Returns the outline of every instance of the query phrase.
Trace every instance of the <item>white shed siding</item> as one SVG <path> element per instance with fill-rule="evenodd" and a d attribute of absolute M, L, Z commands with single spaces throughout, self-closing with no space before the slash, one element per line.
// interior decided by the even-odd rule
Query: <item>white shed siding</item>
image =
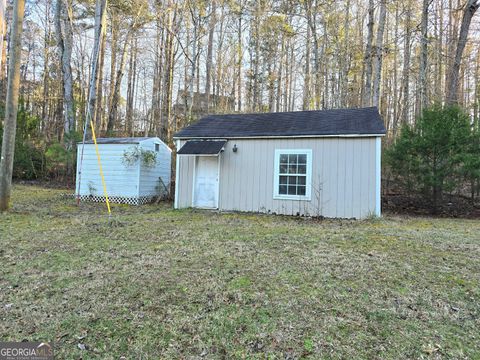
<path fill-rule="evenodd" d="M 150 138 L 139 142 L 139 144 L 130 144 L 108 143 L 98 144 L 107 190 L 109 197 L 132 198 L 136 198 L 154 196 L 158 194 L 159 177 L 161 177 L 167 186 L 170 182 L 171 166 L 171 151 L 169 147 L 157 138 Z M 104 195 L 102 183 L 94 144 L 85 144 L 82 167 L 81 186 L 79 190 L 79 195 L 84 196 L 95 195 L 100 196 Z M 151 168 L 143 166 L 139 161 L 127 167 L 123 162 L 123 158 L 124 152 L 138 146 L 143 149 L 155 151 L 155 143 L 160 144 L 156 165 Z M 80 143 L 77 148 L 77 163 L 76 192 L 78 188 L 78 183 L 80 178 L 78 173 L 80 162 L 82 145 Z M 95 189 L 92 193 L 91 189 Z"/>
<path fill-rule="evenodd" d="M 157 154 L 157 161 L 155 166 L 150 168 L 143 165 L 140 166 L 139 195 L 142 196 L 146 196 L 157 195 L 159 192 L 158 186 L 160 186 L 159 178 L 161 178 L 167 187 L 167 191 L 169 191 L 171 168 L 171 149 L 165 144 L 159 140 L 153 139 L 149 139 L 140 143 L 141 147 L 146 150 L 155 151 L 155 144 L 159 144 L 160 148 Z"/>
<path fill-rule="evenodd" d="M 179 167 L 176 170 L 178 174 L 178 184 L 175 185 L 178 187 L 178 199 L 177 204 L 178 208 L 192 207 L 193 174 L 195 157 L 191 156 L 181 156 L 177 155 L 178 159 L 178 163 Z M 180 148 L 186 142 L 182 141 L 180 143 Z"/>
<path fill-rule="evenodd" d="M 138 197 L 139 191 L 138 176 L 139 178 L 139 169 L 137 165 L 127 167 L 122 163 L 123 152 L 134 144 L 99 144 L 99 148 L 108 196 Z M 103 196 L 103 188 L 94 144 L 85 144 L 83 157 L 81 183 L 81 187 L 79 190 L 80 195 L 96 195 Z M 79 173 L 78 164 L 80 164 L 81 150 L 82 145 L 79 144 L 77 154 L 77 165 L 76 188 L 78 190 Z M 96 189 L 94 193 L 89 190 L 92 188 Z"/>
<path fill-rule="evenodd" d="M 287 214 L 323 215 L 327 217 L 362 218 L 374 213 L 376 209 L 376 137 L 356 137 L 333 138 L 255 139 L 232 139 L 226 143 L 225 150 L 220 156 L 219 209 Z M 274 155 L 276 149 L 312 149 L 312 187 L 311 200 L 283 200 L 273 199 L 274 173 Z M 178 199 L 177 204 L 179 208 L 191 206 L 193 180 L 194 156 L 181 156 L 179 160 L 178 191 Z M 231 149 L 235 143 L 239 149 L 235 154 Z"/>

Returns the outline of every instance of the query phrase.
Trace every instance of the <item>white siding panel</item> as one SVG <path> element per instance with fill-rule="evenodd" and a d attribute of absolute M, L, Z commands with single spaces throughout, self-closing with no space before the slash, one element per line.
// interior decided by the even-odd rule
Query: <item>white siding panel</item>
<path fill-rule="evenodd" d="M 157 156 L 157 161 L 155 166 L 150 168 L 140 164 L 140 181 L 139 192 L 140 196 L 154 196 L 160 193 L 161 182 L 159 181 L 160 177 L 166 186 L 168 192 L 171 179 L 171 150 L 162 142 L 158 139 L 149 139 L 140 143 L 140 148 L 151 151 L 155 151 L 155 144 L 159 144 L 160 146 Z"/>
<path fill-rule="evenodd" d="M 178 207 L 180 208 L 191 207 L 192 203 L 193 176 L 194 161 L 195 156 L 182 156 L 176 155 L 180 157 L 178 161 L 179 165 L 179 169 L 176 170 L 179 171 L 179 177 L 178 175 L 179 183 L 175 185 L 178 186 Z M 186 142 L 184 141 L 180 141 L 180 148 Z"/>
<path fill-rule="evenodd" d="M 359 141 L 351 142 L 352 150 L 352 157 L 351 164 L 352 162 L 351 183 L 351 202 L 352 214 L 351 216 L 356 218 L 361 217 L 360 205 L 361 207 L 360 198 L 361 184 L 361 180 L 358 176 L 360 170 L 362 157 L 361 150 L 362 140 Z"/>
<path fill-rule="evenodd" d="M 138 184 L 138 166 L 134 165 L 129 167 L 125 166 L 122 161 L 124 151 L 131 145 L 119 144 L 99 144 L 99 151 L 106 184 L 107 192 L 109 196 L 119 196 L 134 197 L 138 196 L 139 187 Z M 94 144 L 85 144 L 82 167 L 81 184 L 81 188 L 78 190 L 79 174 L 78 175 L 81 153 L 81 149 L 82 145 L 78 145 L 77 158 L 77 165 L 76 188 L 80 195 L 99 195 L 103 196 L 103 188 Z"/>
<path fill-rule="evenodd" d="M 369 215 L 374 215 L 376 206 L 375 207 L 376 201 L 376 155 L 375 157 L 376 151 L 376 145 L 375 140 L 368 142 L 369 148 L 367 152 L 373 154 L 369 158 L 369 171 L 368 175 L 369 183 L 368 190 L 369 188 L 369 199 L 368 197 L 369 210 L 368 208 Z"/>

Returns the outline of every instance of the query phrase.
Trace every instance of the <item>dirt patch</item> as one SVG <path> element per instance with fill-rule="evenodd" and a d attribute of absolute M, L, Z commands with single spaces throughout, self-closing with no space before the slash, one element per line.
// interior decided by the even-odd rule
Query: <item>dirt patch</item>
<path fill-rule="evenodd" d="M 44 188 L 53 189 L 68 189 L 75 190 L 75 179 L 67 179 L 63 181 L 57 180 L 14 180 L 14 184 L 17 185 L 36 186 Z"/>
<path fill-rule="evenodd" d="M 433 206 L 431 202 L 418 195 L 412 195 L 398 193 L 382 194 L 382 209 L 384 213 L 392 214 L 413 215 L 457 218 L 480 219 L 480 202 L 473 203 L 472 200 L 463 196 L 453 195 L 444 195 L 436 213 L 432 211 Z"/>

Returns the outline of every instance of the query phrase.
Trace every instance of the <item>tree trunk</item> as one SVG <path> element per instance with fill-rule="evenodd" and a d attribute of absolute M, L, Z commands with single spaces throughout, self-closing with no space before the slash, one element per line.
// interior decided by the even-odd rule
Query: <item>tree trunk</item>
<path fill-rule="evenodd" d="M 374 15 L 374 0 L 369 0 L 368 21 L 368 29 L 367 42 L 366 46 L 364 59 L 365 63 L 365 80 L 363 96 L 363 106 L 370 106 L 371 102 L 371 93 L 372 65 L 372 49 L 373 37 Z"/>
<path fill-rule="evenodd" d="M 385 27 L 386 13 L 386 0 L 381 0 L 380 4 L 379 19 L 377 31 L 376 46 L 375 50 L 374 69 L 373 92 L 373 106 L 379 108 L 380 86 L 381 75 L 382 71 L 383 49 L 384 31 Z"/>
<path fill-rule="evenodd" d="M 206 77 L 205 90 L 207 102 L 206 104 L 207 112 L 209 112 L 210 104 L 210 94 L 212 74 L 211 70 L 212 66 L 213 56 L 213 46 L 214 34 L 216 22 L 216 4 L 214 0 L 212 2 L 212 8 L 210 18 L 209 27 L 209 31 L 207 48 L 206 71 Z"/>
<path fill-rule="evenodd" d="M 345 33 L 343 48 L 344 51 L 342 65 L 340 70 L 339 83 L 340 94 L 339 95 L 340 107 L 345 107 L 349 106 L 348 99 L 348 86 L 349 84 L 348 79 L 348 75 L 350 68 L 350 34 L 349 30 L 350 26 L 350 0 L 347 0 L 345 6 L 345 10 L 344 35 Z"/>
<path fill-rule="evenodd" d="M 318 38 L 318 34 L 316 32 L 316 24 L 312 29 L 313 41 L 314 61 L 315 77 L 314 81 L 315 81 L 314 85 L 315 105 L 315 109 L 320 109 L 321 105 L 321 82 L 320 59 L 320 50 Z"/>
<path fill-rule="evenodd" d="M 163 50 L 164 28 L 161 23 L 161 19 L 158 15 L 156 20 L 155 49 L 155 54 L 154 52 L 155 59 L 153 80 L 152 99 L 152 105 L 150 127 L 147 132 L 158 132 L 160 128 L 160 124 L 163 116 L 161 112 L 162 106 L 162 92 L 161 94 L 162 79 L 163 59 L 160 52 Z M 189 35 L 188 22 L 186 27 L 187 33 L 187 38 Z M 157 14 L 161 12 L 158 8 L 157 10 Z"/>
<path fill-rule="evenodd" d="M 453 104 L 458 103 L 459 74 L 459 72 L 463 53 L 467 40 L 469 30 L 472 18 L 475 13 L 480 6 L 480 2 L 477 0 L 468 0 L 464 10 L 460 31 L 457 42 L 455 55 L 453 63 L 448 71 L 449 73 L 448 77 L 449 81 L 447 86 L 446 101 L 449 104 Z"/>
<path fill-rule="evenodd" d="M 41 116 L 41 127 L 42 131 L 46 134 L 47 125 L 48 109 L 48 100 L 50 76 L 49 75 L 50 62 L 49 51 L 49 46 L 51 34 L 50 22 L 49 13 L 50 13 L 49 8 L 50 3 L 47 0 L 45 11 L 45 18 L 44 20 L 46 25 L 44 32 L 44 40 L 43 63 L 44 61 L 43 70 L 43 90 L 42 95 L 44 100 L 42 105 Z"/>
<path fill-rule="evenodd" d="M 97 0 L 95 14 L 95 33 L 93 53 L 91 64 L 88 107 L 84 127 L 84 138 L 86 135 L 87 130 L 90 125 L 89 123 L 96 111 L 97 93 L 98 68 L 100 47 L 101 35 L 105 26 L 106 18 L 106 14 L 107 0 Z"/>
<path fill-rule="evenodd" d="M 101 40 L 100 44 L 99 55 L 98 68 L 97 91 L 97 98 L 96 113 L 93 117 L 94 122 L 96 129 L 101 130 L 104 126 L 104 117 L 105 109 L 103 95 L 103 76 L 105 55 L 106 39 L 106 29 L 102 28 Z"/>
<path fill-rule="evenodd" d="M 316 17 L 317 9 L 312 9 L 313 3 L 315 3 L 311 0 L 307 0 L 305 3 L 305 7 L 307 19 L 308 24 L 307 25 L 310 29 L 311 33 L 313 46 L 314 66 L 314 73 L 315 75 L 313 89 L 314 89 L 315 109 L 319 109 L 321 101 L 321 81 L 320 64 L 319 41 L 317 31 L 317 21 Z M 309 39 L 307 37 L 307 45 Z"/>
<path fill-rule="evenodd" d="M 0 97 L 2 104 L 4 99 L 5 77 L 5 68 L 7 44 L 6 43 L 6 28 L 7 30 L 6 21 L 6 0 L 0 0 L 0 88 L 1 86 Z M 0 126 L 2 123 L 2 119 L 0 119 Z"/>
<path fill-rule="evenodd" d="M 282 98 L 281 105 L 278 111 L 288 111 L 289 93 L 291 86 L 289 75 L 289 46 L 290 45 L 286 44 L 282 56 L 279 57 L 278 61 L 283 64 L 282 68 L 285 68 L 285 74 L 282 87 Z"/>
<path fill-rule="evenodd" d="M 310 52 L 310 45 L 311 27 L 307 25 L 307 31 L 305 47 L 306 47 L 305 52 L 305 63 L 304 78 L 303 101 L 302 110 L 309 110 L 310 108 L 310 66 L 311 57 Z"/>
<path fill-rule="evenodd" d="M 282 34 L 281 41 L 281 46 L 279 66 L 277 77 L 277 88 L 275 112 L 279 112 L 280 110 L 281 99 L 283 87 L 283 70 L 284 72 L 283 65 L 283 59 L 285 56 L 285 36 L 286 35 Z M 285 69 L 285 72 L 287 72 L 287 69 Z"/>
<path fill-rule="evenodd" d="M 444 87 L 443 80 L 443 40 L 444 36 L 443 25 L 443 14 L 444 10 L 443 6 L 443 2 L 440 2 L 438 12 L 438 16 L 435 18 L 438 18 L 437 24 L 438 32 L 438 39 L 436 43 L 436 64 L 437 62 L 436 71 L 435 96 L 435 101 L 440 102 L 443 96 L 442 91 Z"/>
<path fill-rule="evenodd" d="M 238 20 L 238 27 L 237 31 L 238 35 L 238 45 L 237 74 L 238 77 L 237 82 L 237 87 L 238 107 L 238 111 L 241 112 L 242 110 L 242 62 L 243 58 L 242 39 L 242 13 L 240 13 Z"/>
<path fill-rule="evenodd" d="M 0 94 L 1 102 L 3 105 L 5 100 L 6 94 L 6 84 L 7 78 L 6 74 L 7 54 L 7 31 L 6 16 L 6 12 L 1 16 L 3 16 L 3 21 L 1 31 L 1 36 L 0 40 L 1 42 L 0 49 L 1 47 L 0 60 Z M 7 0 L 0 0 L 4 2 Z M 1 120 L 3 121 L 3 117 Z M 0 124 L 2 123 L 0 120 Z"/>
<path fill-rule="evenodd" d="M 395 138 L 398 122 L 398 95 L 399 91 L 397 86 L 398 82 L 398 44 L 399 43 L 395 42 L 393 52 L 393 101 L 393 111 L 392 118 L 391 122 L 387 120 L 387 137 L 390 131 L 394 137 Z M 395 15 L 394 38 L 398 40 L 399 28 L 399 4 L 397 3 L 395 7 Z"/>
<path fill-rule="evenodd" d="M 117 15 L 113 9 L 110 13 L 110 19 L 111 27 L 110 25 L 111 38 L 110 49 L 111 53 L 110 62 L 110 76 L 108 97 L 108 104 L 105 105 L 110 109 L 112 104 L 115 84 L 115 79 L 117 64 L 118 40 L 118 35 L 119 27 L 118 22 Z"/>
<path fill-rule="evenodd" d="M 128 54 L 127 51 L 129 43 L 132 30 L 130 28 L 126 35 L 119 66 L 116 75 L 115 79 L 115 83 L 112 96 L 111 101 L 107 126 L 106 133 L 111 133 L 114 129 L 117 121 L 117 117 L 118 107 L 120 99 L 120 89 L 124 73 L 126 60 Z"/>
<path fill-rule="evenodd" d="M 429 7 L 431 0 L 423 0 L 422 14 L 421 25 L 421 52 L 419 76 L 420 90 L 420 104 L 419 115 L 427 103 L 427 74 L 428 38 L 428 15 Z"/>
<path fill-rule="evenodd" d="M 409 98 L 409 79 L 410 65 L 411 43 L 411 31 L 410 27 L 411 7 L 410 1 L 408 1 L 407 6 L 405 21 L 405 31 L 404 52 L 402 88 L 403 101 L 402 114 L 402 121 L 404 124 L 408 122 L 409 106 L 410 103 Z"/>
<path fill-rule="evenodd" d="M 328 108 L 329 104 L 329 63 L 328 58 L 329 60 L 328 51 L 328 33 L 327 24 L 325 21 L 324 28 L 322 48 L 322 55 L 323 79 L 323 86 L 324 88 L 322 100 L 322 109 Z"/>
<path fill-rule="evenodd" d="M 68 1 L 62 0 L 56 0 L 55 18 L 55 22 L 57 42 L 58 49 L 62 72 L 62 82 L 64 99 L 63 100 L 64 124 L 64 134 L 68 136 L 72 130 L 73 132 L 75 125 L 75 117 L 73 93 L 72 83 L 73 81 L 71 63 L 73 40 L 72 13 L 71 5 Z M 72 143 L 70 140 L 67 145 L 69 149 L 72 145 Z"/>
<path fill-rule="evenodd" d="M 192 58 L 191 71 L 189 85 L 190 96 L 189 113 L 189 117 L 192 118 L 192 112 L 194 101 L 194 88 L 196 72 L 197 56 L 197 44 L 198 24 L 192 13 L 193 32 L 192 49 Z M 170 22 L 170 16 L 168 19 Z"/>
<path fill-rule="evenodd" d="M 200 63 L 201 53 L 200 49 L 202 49 L 202 35 L 201 35 L 203 30 L 201 26 L 199 26 L 199 33 L 198 31 L 199 36 L 197 36 L 197 51 L 196 64 L 197 74 L 195 78 L 195 85 L 196 93 L 200 94 Z M 200 25 L 200 20 L 199 23 Z"/>
<path fill-rule="evenodd" d="M 253 73 L 253 111 L 257 111 L 260 109 L 260 105 L 261 101 L 259 100 L 260 96 L 259 91 L 259 67 L 260 45 L 259 23 L 260 21 L 260 3 L 256 3 L 255 8 L 255 14 L 253 18 L 253 23 L 254 21 L 253 27 L 254 31 L 253 32 L 254 52 Z"/>
<path fill-rule="evenodd" d="M 2 146 L 0 164 L 0 211 L 6 211 L 9 207 L 10 203 L 11 189 L 15 143 L 16 125 L 17 121 L 18 98 L 20 79 L 21 50 L 22 46 L 22 34 L 24 11 L 25 5 L 24 0 L 15 0 L 13 6 L 13 21 L 10 34 L 10 53 L 8 71 L 8 77 L 7 94 L 4 125 Z"/>
<path fill-rule="evenodd" d="M 163 90 L 164 94 L 163 107 L 162 112 L 164 116 L 161 123 L 159 136 L 163 141 L 168 142 L 170 135 L 170 130 L 172 106 L 172 101 L 174 66 L 174 36 L 172 32 L 168 31 L 166 34 L 165 47 L 165 62 L 163 78 L 164 76 L 164 85 Z M 172 6 L 170 3 L 168 11 L 167 29 L 171 29 L 172 25 L 176 23 L 177 9 L 172 10 Z M 195 63 L 195 58 L 193 58 L 193 62 Z M 194 37 L 194 44 L 196 41 Z M 193 102 L 193 96 L 191 100 Z"/>
<path fill-rule="evenodd" d="M 135 90 L 136 73 L 137 57 L 137 49 L 138 51 L 137 43 L 137 39 L 132 40 L 130 59 L 128 75 L 127 99 L 126 114 L 126 131 L 129 136 L 133 136 L 133 113 Z"/>
<path fill-rule="evenodd" d="M 215 81 L 212 82 L 212 91 L 215 95 L 215 99 L 213 104 L 217 110 L 224 111 L 226 110 L 224 109 L 233 110 L 225 107 L 226 103 L 223 101 L 219 101 L 220 91 L 222 89 L 224 94 L 225 85 L 224 82 L 224 50 L 224 19 L 225 21 L 224 5 L 222 5 L 221 18 L 219 30 L 219 35 L 217 41 L 217 60 L 216 62 L 217 66 L 216 77 L 213 77 Z M 231 96 L 234 100 L 235 94 L 235 74 L 232 70 L 232 87 Z M 233 66 L 235 66 L 235 53 L 233 56 Z"/>

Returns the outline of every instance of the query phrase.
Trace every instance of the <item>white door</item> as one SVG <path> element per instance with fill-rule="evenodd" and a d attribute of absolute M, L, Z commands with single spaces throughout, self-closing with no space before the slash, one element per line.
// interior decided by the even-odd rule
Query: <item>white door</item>
<path fill-rule="evenodd" d="M 194 207 L 207 208 L 218 208 L 218 156 L 198 156 L 196 162 L 194 193 L 194 201 L 193 203 Z"/>

